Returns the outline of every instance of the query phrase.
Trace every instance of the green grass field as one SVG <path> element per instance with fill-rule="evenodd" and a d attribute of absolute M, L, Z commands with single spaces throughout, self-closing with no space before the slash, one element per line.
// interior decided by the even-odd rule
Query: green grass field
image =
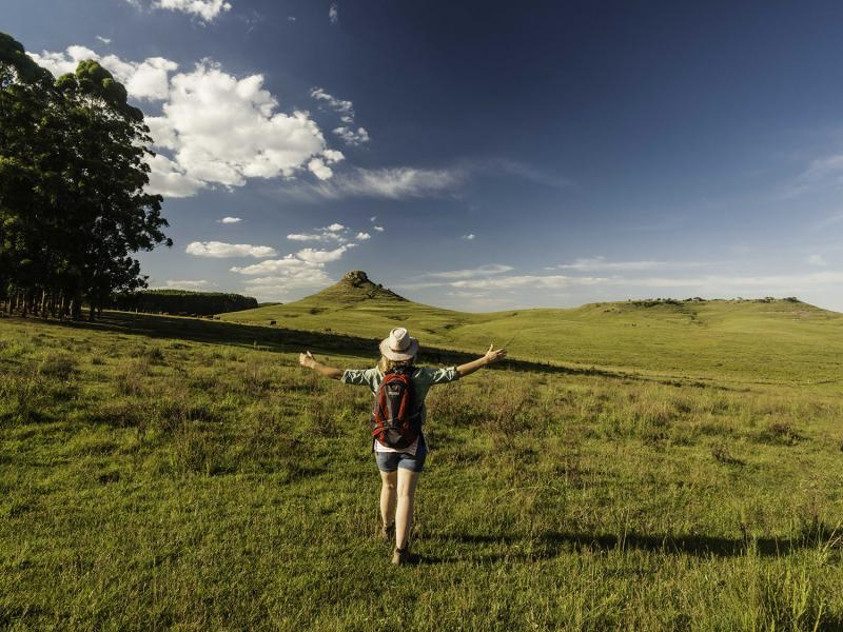
<path fill-rule="evenodd" d="M 0 320 L 0 627 L 15 630 L 168 629 L 191 630 L 488 630 L 499 629 L 774 630 L 843 630 L 843 401 L 840 397 L 843 317 L 799 303 L 713 302 L 643 307 L 626 303 L 484 315 L 451 313 L 382 296 L 369 301 L 308 301 L 225 316 L 248 324 L 109 313 L 98 324 Z M 429 361 L 449 363 L 511 337 L 514 360 L 430 392 L 427 432 L 432 449 L 419 489 L 412 546 L 420 563 L 393 569 L 388 546 L 377 540 L 379 478 L 369 450 L 367 415 L 371 396 L 364 390 L 321 379 L 297 366 L 297 351 L 310 347 L 324 360 L 343 367 L 371 367 L 378 339 L 399 322 L 421 336 Z"/>

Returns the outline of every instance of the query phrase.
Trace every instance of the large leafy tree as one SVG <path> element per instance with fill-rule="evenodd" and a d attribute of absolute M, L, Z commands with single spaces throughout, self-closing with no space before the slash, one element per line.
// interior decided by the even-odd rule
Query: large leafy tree
<path fill-rule="evenodd" d="M 138 261 L 131 256 L 139 250 L 150 250 L 160 243 L 171 244 L 162 231 L 168 224 L 161 214 L 162 197 L 145 193 L 149 169 L 145 160 L 151 141 L 140 110 L 128 104 L 125 88 L 105 69 L 92 59 L 80 63 L 75 72 L 56 79 L 26 56 L 22 45 L 0 32 L 0 282 L 6 291 L 7 309 L 79 316 L 83 300 L 89 304 L 92 316 L 114 293 L 146 286 Z"/>

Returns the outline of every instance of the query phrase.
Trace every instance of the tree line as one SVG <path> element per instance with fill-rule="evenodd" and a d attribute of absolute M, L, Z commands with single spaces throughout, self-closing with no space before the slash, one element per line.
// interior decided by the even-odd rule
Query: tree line
<path fill-rule="evenodd" d="M 228 312 L 257 308 L 258 304 L 257 299 L 232 293 L 210 292 L 194 292 L 190 291 L 161 289 L 141 291 L 128 294 L 117 295 L 110 306 L 123 311 L 135 311 L 151 313 L 164 313 L 180 315 L 197 315 L 204 316 Z"/>
<path fill-rule="evenodd" d="M 83 305 L 88 306 L 90 319 L 113 300 L 113 296 L 147 286 L 134 252 L 151 250 L 159 244 L 173 245 L 162 231 L 169 224 L 161 215 L 162 196 L 143 192 L 150 179 L 146 157 L 154 155 L 150 148 L 152 141 L 141 111 L 127 103 L 127 90 L 93 59 L 80 62 L 75 71 L 56 78 L 26 55 L 23 45 L 0 31 L 0 307 L 9 314 L 81 318 Z"/>

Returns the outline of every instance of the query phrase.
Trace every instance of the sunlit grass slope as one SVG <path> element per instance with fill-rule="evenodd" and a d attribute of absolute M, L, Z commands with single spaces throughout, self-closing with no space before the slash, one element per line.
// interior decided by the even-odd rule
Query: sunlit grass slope
<path fill-rule="evenodd" d="M 421 559 L 411 567 L 391 568 L 389 546 L 375 539 L 380 480 L 370 452 L 367 390 L 320 378 L 297 365 L 297 349 L 310 345 L 337 366 L 372 366 L 368 340 L 184 318 L 106 313 L 98 324 L 0 319 L 0 628 L 14 630 L 420 630 L 701 630 L 840 630 L 843 626 L 843 468 L 843 405 L 838 384 L 804 384 L 804 367 L 784 364 L 781 383 L 759 384 L 754 377 L 721 379 L 717 366 L 700 380 L 542 368 L 509 362 L 431 391 L 426 432 L 432 449 L 419 489 L 412 549 Z M 644 328 L 649 319 L 664 331 L 688 318 L 670 307 L 605 314 L 594 306 L 569 312 L 570 323 L 614 316 Z M 717 305 L 701 317 L 722 330 L 756 328 L 776 306 L 734 306 L 745 325 Z"/>
<path fill-rule="evenodd" d="M 805 384 L 840 379 L 843 368 L 843 315 L 791 300 L 753 301 L 639 301 L 591 304 L 572 309 L 532 309 L 480 314 L 452 311 L 409 301 L 381 288 L 357 273 L 349 273 L 342 281 L 323 291 L 296 302 L 221 315 L 222 320 L 265 325 L 276 320 L 277 326 L 303 330 L 336 332 L 374 338 L 384 337 L 392 327 L 404 325 L 425 344 L 457 349 L 481 351 L 491 343 L 507 346 L 513 356 L 523 359 L 571 365 L 592 365 L 630 370 L 704 377 L 718 376 L 767 381 L 795 380 Z"/>

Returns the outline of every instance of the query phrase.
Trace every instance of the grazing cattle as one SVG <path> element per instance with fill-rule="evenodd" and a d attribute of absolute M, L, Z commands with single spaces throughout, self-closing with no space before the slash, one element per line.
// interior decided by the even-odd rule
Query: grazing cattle
<path fill-rule="evenodd" d="M 272 326 L 276 325 L 276 320 L 270 320 L 270 325 Z"/>

